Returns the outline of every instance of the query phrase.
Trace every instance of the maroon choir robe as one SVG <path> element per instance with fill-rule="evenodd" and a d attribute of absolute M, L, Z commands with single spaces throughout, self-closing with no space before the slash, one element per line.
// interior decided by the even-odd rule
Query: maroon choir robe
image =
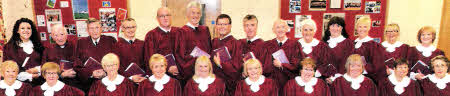
<path fill-rule="evenodd" d="M 113 51 L 119 56 L 120 60 L 119 74 L 123 74 L 126 78 L 127 77 L 131 76 L 131 74 L 125 74 L 125 69 L 132 63 L 134 63 L 138 65 L 141 69 L 145 69 L 145 67 L 148 67 L 144 61 L 144 52 L 143 54 L 144 48 L 144 41 L 136 39 L 131 43 L 123 38 L 119 38 L 118 42 L 115 45 Z M 146 74 L 141 74 L 144 75 Z"/>
<path fill-rule="evenodd" d="M 212 52 L 211 45 L 211 36 L 208 28 L 209 27 L 200 25 L 196 28 L 189 27 L 187 24 L 180 29 L 180 36 L 177 41 L 180 44 L 176 44 L 175 51 L 175 56 L 177 63 L 181 65 L 181 70 L 180 74 L 184 80 L 180 82 L 186 81 L 193 76 L 194 72 L 194 68 L 195 60 L 196 58 L 192 57 L 190 54 L 192 51 L 196 46 L 202 50 L 208 53 Z"/>
<path fill-rule="evenodd" d="M 431 81 L 430 77 L 432 76 L 430 76 L 422 80 L 419 80 L 419 83 L 420 81 L 422 87 L 423 93 L 424 96 L 450 96 L 450 82 L 449 82 L 445 84 L 442 85 L 446 85 L 445 88 L 441 89 L 437 87 L 437 81 L 436 83 Z M 450 80 L 448 75 L 447 76 L 442 79 Z"/>
<path fill-rule="evenodd" d="M 128 79 L 129 78 L 124 77 L 122 82 L 118 85 L 116 85 L 116 89 L 113 91 L 112 92 L 108 90 L 106 85 L 102 82 L 104 80 L 102 79 L 98 80 L 94 82 L 91 86 L 90 90 L 89 91 L 89 96 L 134 96 L 136 91 L 135 90 L 135 86 L 133 85 L 134 83 Z M 109 77 L 104 77 L 104 79 L 107 79 Z M 119 78 L 115 77 L 117 78 L 115 79 L 121 79 Z M 119 74 L 118 77 L 120 76 Z"/>
<path fill-rule="evenodd" d="M 215 67 L 214 68 L 214 73 L 221 78 L 228 78 L 226 79 L 225 79 L 227 90 L 228 92 L 233 93 L 237 83 L 241 78 L 242 74 L 241 73 L 243 65 L 242 66 L 243 62 L 241 58 L 242 54 L 241 50 L 239 49 L 238 42 L 233 36 L 229 35 L 228 36 L 222 39 L 216 38 L 212 40 L 212 47 L 213 49 L 217 49 L 226 46 L 230 54 L 231 58 L 231 60 L 225 61 L 226 60 L 221 60 L 221 66 L 220 68 L 217 64 L 213 63 Z M 217 54 L 213 52 L 212 51 L 212 56 L 214 56 Z M 225 55 L 227 54 L 222 54 Z"/>
<path fill-rule="evenodd" d="M 337 43 L 335 47 L 330 49 L 333 55 L 335 56 L 331 56 L 335 59 L 334 64 L 340 74 L 345 74 L 346 70 L 345 68 L 345 64 L 349 55 L 351 55 L 352 52 L 354 48 L 354 44 L 353 41 L 347 38 L 345 40 L 339 43 Z"/>
<path fill-rule="evenodd" d="M 442 50 L 435 48 L 437 49 L 433 51 L 430 56 L 427 57 L 422 54 L 422 52 L 418 51 L 417 47 L 410 47 L 409 51 L 408 49 L 408 54 L 407 59 L 410 64 L 410 66 L 409 64 L 410 69 L 420 60 L 429 66 L 431 66 L 431 59 L 435 57 L 440 55 L 444 55 L 445 56 L 444 52 Z M 429 72 L 423 72 L 424 76 L 425 75 L 431 74 L 432 69 L 430 69 Z"/>
<path fill-rule="evenodd" d="M 74 87 L 68 85 L 64 85 L 64 87 L 58 91 L 54 92 L 54 95 L 52 96 L 85 96 L 85 93 L 81 90 Z M 35 87 L 34 87 L 30 93 L 32 93 L 28 96 L 45 96 L 44 94 L 45 90 L 43 90 L 42 91 L 41 86 L 37 86 Z"/>
<path fill-rule="evenodd" d="M 271 68 L 269 67 L 263 67 L 265 66 L 269 66 L 266 64 L 270 64 L 272 62 L 271 59 L 270 60 L 271 56 L 269 59 L 265 59 L 267 58 L 266 50 L 265 50 L 263 45 L 265 44 L 264 40 L 263 40 L 259 38 L 253 41 L 252 41 L 245 39 L 241 39 L 239 40 L 240 44 L 239 45 L 241 49 L 242 53 L 242 54 L 246 54 L 250 52 L 251 52 L 255 55 L 256 59 L 258 59 L 262 64 L 263 70 L 271 70 L 266 68 Z M 263 75 L 269 77 L 269 71 L 263 71 Z M 253 37 L 256 38 L 258 37 Z"/>
<path fill-rule="evenodd" d="M 245 82 L 247 81 L 243 80 L 242 80 L 237 84 L 235 94 L 234 96 L 277 96 L 278 94 L 279 89 L 277 84 L 276 81 L 273 80 L 269 78 L 265 78 L 263 84 L 259 85 L 260 89 L 256 92 L 254 92 L 250 89 L 250 85 Z"/>
<path fill-rule="evenodd" d="M 399 94 L 394 90 L 395 86 L 388 78 L 383 79 L 385 80 L 380 81 L 378 85 L 380 92 L 380 96 L 422 96 L 422 93 L 420 89 L 421 87 L 419 83 L 414 80 L 412 80 L 409 78 L 406 79 L 410 79 L 410 82 L 408 86 L 406 87 L 404 87 L 404 92 L 403 92 L 400 94 Z"/>
<path fill-rule="evenodd" d="M 191 78 L 186 84 L 183 91 L 183 95 L 186 96 L 225 96 L 227 95 L 225 87 L 225 83 L 221 78 L 215 77 L 215 78 L 214 82 L 208 85 L 208 89 L 203 92 L 198 88 L 199 84 Z"/>
<path fill-rule="evenodd" d="M 305 92 L 305 86 L 301 86 L 297 83 L 296 79 L 292 79 L 288 81 L 284 87 L 283 96 L 331 96 L 331 93 L 329 88 L 326 82 L 321 79 L 317 78 L 317 82 L 313 87 L 313 91 L 310 93 Z"/>
<path fill-rule="evenodd" d="M 16 49 L 16 47 L 14 47 L 13 42 L 9 42 L 3 46 L 3 61 L 11 60 L 15 61 L 18 64 L 19 68 L 19 74 L 20 72 L 24 72 L 27 70 L 31 68 L 34 68 L 41 65 L 41 56 L 42 54 L 35 50 L 30 54 L 24 53 L 26 52 L 22 50 L 24 49 L 18 45 Z M 41 85 L 44 81 L 45 80 L 41 77 L 37 77 L 39 78 L 33 78 L 33 80 L 31 82 L 27 80 L 28 81 L 24 81 L 25 83 L 29 83 L 33 86 Z M 27 62 L 24 67 L 22 67 L 24 62 L 27 57 L 29 57 L 28 61 Z"/>
<path fill-rule="evenodd" d="M 269 41 L 266 41 L 265 47 L 267 51 L 266 53 L 268 56 L 270 61 L 271 62 L 264 67 L 271 67 L 269 68 L 265 68 L 269 70 L 263 70 L 271 73 L 271 78 L 275 78 L 278 82 L 279 86 L 279 88 L 283 88 L 283 87 L 288 80 L 292 79 L 299 74 L 299 64 L 301 60 L 302 60 L 304 56 L 303 55 L 300 51 L 302 50 L 302 48 L 299 42 L 293 39 L 287 39 L 287 41 L 281 45 L 280 47 L 278 42 L 275 38 Z M 280 49 L 283 49 L 286 55 L 286 56 L 289 60 L 289 64 L 285 63 L 282 64 L 282 68 L 278 68 L 273 65 L 273 59 L 274 61 L 272 54 Z"/>
<path fill-rule="evenodd" d="M 16 89 L 14 90 L 16 94 L 14 95 L 17 96 L 29 96 L 30 93 L 31 95 L 32 87 L 30 84 L 26 83 L 21 82 L 23 83 L 22 84 L 20 88 L 18 89 Z M 6 96 L 6 92 L 5 94 L 6 89 L 1 89 L 0 87 L 0 96 Z M 14 81 L 17 82 L 19 81 Z"/>
<path fill-rule="evenodd" d="M 157 27 L 147 33 L 145 38 L 144 49 L 144 53 L 145 63 L 146 61 L 145 66 L 148 66 L 148 62 L 150 57 L 154 54 L 158 53 L 159 54 L 165 55 L 172 54 L 175 56 L 175 47 L 178 43 L 180 41 L 177 41 L 178 35 L 180 32 L 180 28 L 176 27 L 171 27 L 170 31 L 166 33 L 165 31 L 160 28 L 162 27 Z M 149 67 L 146 67 L 144 68 L 149 76 L 152 74 L 151 69 L 150 71 Z M 181 77 L 179 74 L 178 76 L 172 76 L 178 78 L 176 79 L 181 79 Z M 167 70 L 169 67 L 171 66 L 167 66 Z"/>
<path fill-rule="evenodd" d="M 139 85 L 137 89 L 136 96 L 182 96 L 182 90 L 180 84 L 177 79 L 171 78 L 170 79 L 167 83 L 163 85 L 165 87 L 160 91 L 158 92 L 155 88 L 154 90 L 155 82 L 151 82 L 151 81 L 147 79 L 139 83 Z"/>
<path fill-rule="evenodd" d="M 376 90 L 378 90 L 375 84 L 370 78 L 364 77 L 364 81 L 360 83 L 360 88 L 356 90 L 351 87 L 351 82 L 346 80 L 342 75 L 341 77 L 339 77 L 331 84 L 332 94 L 334 94 L 334 96 L 378 96 L 379 92 Z"/>
<path fill-rule="evenodd" d="M 390 52 L 387 46 L 388 45 L 384 45 L 385 42 L 387 43 L 386 41 L 384 42 L 382 43 L 384 51 L 384 57 L 385 57 L 384 59 L 385 63 L 390 63 L 390 61 L 388 62 L 385 61 L 392 58 L 394 58 L 391 60 L 395 60 L 394 61 L 398 59 L 407 59 L 409 46 L 406 44 L 402 44 L 398 47 L 395 47 L 395 51 Z M 389 64 L 388 67 L 389 65 L 393 66 L 393 64 Z"/>
<path fill-rule="evenodd" d="M 306 56 L 303 58 L 312 58 L 316 63 L 317 69 L 320 73 L 322 76 L 320 77 L 326 77 L 335 76 L 333 75 L 337 72 L 331 72 L 334 71 L 338 71 L 336 70 L 328 70 L 327 67 L 332 65 L 328 65 L 331 64 L 333 65 L 331 66 L 336 66 L 335 69 L 338 66 L 334 63 L 333 62 L 335 61 L 333 57 L 340 57 L 333 54 L 332 53 L 330 48 L 327 44 L 316 39 L 309 43 L 319 42 L 317 45 L 312 47 L 312 51 L 309 53 L 305 53 L 305 45 L 302 45 L 302 43 L 300 43 L 303 48 L 299 51 Z M 303 42 L 303 38 L 298 41 Z"/>
<path fill-rule="evenodd" d="M 372 40 L 365 42 L 363 42 L 359 48 L 355 48 L 353 54 L 358 54 L 362 56 L 364 56 L 365 62 L 366 60 L 365 70 L 367 73 L 366 75 L 370 78 L 376 81 L 375 82 L 382 79 L 386 76 L 387 76 L 386 71 L 386 67 L 384 63 L 384 50 L 382 46 L 378 43 Z"/>

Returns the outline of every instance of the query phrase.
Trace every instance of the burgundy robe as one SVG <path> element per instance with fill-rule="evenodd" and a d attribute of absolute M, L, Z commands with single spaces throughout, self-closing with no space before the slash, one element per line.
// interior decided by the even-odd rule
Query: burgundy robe
<path fill-rule="evenodd" d="M 446 87 L 444 89 L 440 89 L 435 85 L 437 84 L 433 82 L 428 78 L 426 78 L 420 81 L 419 79 L 419 81 L 421 84 L 424 96 L 450 96 L 450 83 L 446 83 Z"/>
<path fill-rule="evenodd" d="M 182 96 L 182 90 L 180 84 L 177 79 L 171 78 L 170 78 L 169 82 L 168 82 L 162 86 L 164 86 L 164 90 L 163 88 L 159 93 L 158 91 L 154 89 L 155 83 L 156 82 L 151 82 L 147 79 L 141 82 L 138 87 L 137 89 L 136 96 Z"/>
<path fill-rule="evenodd" d="M 333 75 L 337 72 L 332 72 L 332 70 L 327 70 L 328 64 L 333 64 L 331 65 L 336 66 L 335 69 L 337 66 L 339 66 L 332 62 L 334 62 L 335 61 L 333 57 L 340 57 L 335 55 L 334 55 L 331 50 L 329 46 L 325 43 L 321 41 L 319 41 L 319 44 L 313 47 L 311 53 L 307 54 L 301 50 L 299 50 L 299 51 L 306 56 L 303 58 L 311 58 L 316 62 L 317 70 L 321 73 L 322 77 L 324 77 L 335 76 Z M 333 70 L 336 71 L 338 70 Z M 303 46 L 302 44 L 301 46 Z"/>
<path fill-rule="evenodd" d="M 269 62 L 266 67 L 271 67 L 266 69 L 269 69 L 267 70 L 263 70 L 271 73 L 271 78 L 276 78 L 277 81 L 279 85 L 278 88 L 283 88 L 283 87 L 288 80 L 292 79 L 299 74 L 299 64 L 301 60 L 302 60 L 304 56 L 303 55 L 300 51 L 302 50 L 302 48 L 299 42 L 293 39 L 289 39 L 284 43 L 280 47 L 276 39 L 273 39 L 269 41 L 266 41 L 265 47 L 267 51 L 266 53 L 269 60 L 270 60 L 270 64 Z M 290 64 L 284 63 L 282 64 L 282 68 L 278 68 L 273 65 L 273 59 L 274 61 L 272 54 L 280 49 L 283 49 L 288 59 Z"/>
<path fill-rule="evenodd" d="M 397 94 L 394 89 L 395 85 L 394 86 L 388 78 L 387 78 L 382 81 L 380 81 L 378 85 L 380 92 L 380 96 L 422 96 L 422 91 L 421 93 L 420 87 L 421 87 L 419 83 L 413 80 L 411 80 L 408 86 L 404 88 L 405 91 L 401 94 Z"/>
<path fill-rule="evenodd" d="M 265 78 L 265 80 L 263 84 L 259 85 L 260 89 L 259 91 L 255 92 L 254 92 L 250 89 L 250 85 L 249 85 L 244 81 L 246 80 L 241 80 L 237 85 L 236 87 L 235 96 L 277 96 L 279 91 L 277 83 L 273 80 L 269 78 Z"/>
<path fill-rule="evenodd" d="M 364 58 L 367 64 L 365 65 L 365 69 L 367 72 L 367 76 L 372 79 L 376 82 L 382 79 L 386 76 L 387 76 L 386 69 L 386 67 L 384 63 L 384 51 L 385 51 L 382 46 L 382 45 L 372 40 L 370 41 L 365 42 L 359 47 L 361 48 L 355 48 L 353 53 L 356 54 L 360 54 L 358 55 L 364 56 Z"/>
<path fill-rule="evenodd" d="M 127 78 L 123 78 L 125 79 L 120 83 L 122 84 L 117 85 L 115 90 L 111 92 L 108 89 L 107 91 L 107 86 L 103 84 L 101 79 L 94 82 L 91 87 L 89 91 L 89 96 L 134 96 L 136 91 L 135 90 L 135 86 L 133 85 L 134 83 Z M 106 76 L 105 78 L 107 78 Z"/>
<path fill-rule="evenodd" d="M 395 51 L 391 52 L 386 51 L 386 47 L 383 47 L 384 51 L 384 58 L 385 56 L 384 61 L 385 61 L 391 58 L 394 58 L 395 60 L 400 59 L 407 59 L 409 46 L 407 44 L 403 44 L 399 47 L 397 47 L 396 46 Z M 389 65 L 394 65 L 392 64 L 391 64 Z M 386 61 L 385 63 L 387 63 Z"/>
<path fill-rule="evenodd" d="M 247 39 L 241 39 L 239 40 L 240 44 L 239 45 L 242 50 L 242 54 L 246 54 L 250 52 L 251 52 L 255 55 L 256 59 L 258 59 L 262 64 L 263 70 L 271 70 L 266 68 L 271 68 L 269 67 L 264 67 L 269 65 L 266 64 L 270 64 L 272 62 L 271 59 L 270 60 L 271 56 L 269 59 L 266 59 L 267 57 L 266 51 L 263 45 L 265 44 L 264 40 L 260 39 L 257 39 L 252 42 L 248 43 Z M 264 74 L 267 78 L 270 73 L 268 72 L 270 71 L 263 71 L 263 76 Z M 242 62 L 242 59 L 241 60 Z"/>
<path fill-rule="evenodd" d="M 361 87 L 359 89 L 355 90 L 351 87 L 351 82 L 347 81 L 343 76 L 339 77 L 332 83 L 331 88 L 332 94 L 334 94 L 334 96 L 378 96 L 379 92 L 376 90 L 378 90 L 374 82 L 368 78 L 366 77 L 364 77 L 364 81 L 360 83 L 361 85 Z"/>
<path fill-rule="evenodd" d="M 318 78 L 317 82 L 313 87 L 313 92 L 311 93 L 307 93 L 304 91 L 305 87 L 306 86 L 300 86 L 295 79 L 292 79 L 288 81 L 284 87 L 283 96 L 331 96 L 331 93 L 329 88 L 326 82 Z"/>
<path fill-rule="evenodd" d="M 179 37 L 178 34 L 180 34 L 180 28 L 176 27 L 171 27 L 170 31 L 167 33 L 163 31 L 160 27 L 157 27 L 147 33 L 145 38 L 144 49 L 145 66 L 148 66 L 148 62 L 151 56 L 156 53 L 164 55 L 164 56 L 168 54 L 173 54 L 175 57 L 175 46 L 179 44 L 178 43 L 177 38 Z M 145 69 L 147 73 L 147 75 L 151 76 L 152 72 L 149 67 L 148 67 L 142 69 Z M 181 79 L 181 76 L 177 75 L 179 76 L 173 76 L 171 77 L 176 77 L 177 79 Z M 167 70 L 169 67 L 171 66 L 167 66 Z M 170 75 L 172 74 L 167 74 Z"/>
<path fill-rule="evenodd" d="M 214 82 L 208 85 L 208 89 L 203 92 L 198 88 L 199 84 L 197 83 L 192 79 L 189 80 L 184 88 L 183 93 L 184 96 L 226 96 L 225 82 L 220 78 L 216 77 L 215 78 Z"/>
<path fill-rule="evenodd" d="M 242 53 L 240 49 L 239 50 L 238 42 L 233 36 L 229 35 L 229 36 L 224 38 L 221 40 L 217 38 L 213 39 L 212 42 L 212 48 L 215 49 L 222 48 L 220 47 L 226 46 L 230 54 L 231 58 L 231 60 L 225 61 L 226 60 L 221 60 L 221 67 L 218 67 L 217 64 L 213 63 L 213 65 L 215 69 L 213 70 L 215 74 L 221 78 L 228 78 L 226 79 L 225 79 L 227 90 L 228 92 L 233 93 L 237 83 L 241 78 L 242 74 L 243 62 L 241 56 L 242 58 Z M 214 56 L 217 54 L 213 52 L 212 51 L 212 56 Z"/>
<path fill-rule="evenodd" d="M 196 58 L 192 57 L 190 54 L 192 51 L 196 46 L 202 50 L 208 53 L 212 52 L 211 45 L 211 36 L 209 30 L 210 29 L 206 26 L 199 25 L 196 30 L 186 25 L 180 29 L 180 36 L 176 42 L 180 42 L 175 46 L 175 57 L 178 64 L 180 64 L 182 72 L 180 72 L 181 77 L 182 76 L 183 80 L 187 80 L 193 76 L 194 72 L 194 68 L 195 60 Z"/>
<path fill-rule="evenodd" d="M 81 90 L 74 87 L 68 85 L 64 85 L 64 87 L 60 90 L 54 93 L 54 96 L 85 96 L 85 93 Z M 42 91 L 41 86 L 37 86 L 33 88 L 31 93 L 30 96 L 44 96 L 45 89 L 44 91 L 43 89 Z"/>
<path fill-rule="evenodd" d="M 142 40 L 136 39 L 134 40 L 132 44 L 130 44 L 130 42 L 122 38 L 119 38 L 118 42 L 114 45 L 113 50 L 119 57 L 120 59 L 119 74 L 123 74 L 126 78 L 127 77 L 131 76 L 131 74 L 125 74 L 125 69 L 132 63 L 134 63 L 138 65 L 141 69 L 146 69 L 144 68 L 149 66 L 145 66 L 146 64 L 143 57 L 144 55 L 143 50 L 144 52 L 144 46 L 143 48 L 144 43 Z M 141 75 L 146 75 L 144 74 L 143 74 Z"/>
<path fill-rule="evenodd" d="M 335 55 L 332 56 L 334 59 L 335 60 L 333 64 L 334 64 L 340 74 L 345 74 L 346 70 L 345 68 L 345 64 L 349 55 L 351 55 L 352 52 L 354 48 L 354 42 L 347 38 L 343 41 L 339 43 L 333 48 L 331 48 L 331 52 Z"/>
<path fill-rule="evenodd" d="M 23 83 L 22 81 L 22 85 L 19 89 L 13 90 L 17 93 L 16 94 L 15 96 L 28 96 L 30 95 L 32 90 L 32 86 L 30 84 L 26 83 Z M 5 94 L 6 89 L 0 89 L 0 96 L 6 96 L 6 92 Z"/>
<path fill-rule="evenodd" d="M 13 42 L 9 42 L 3 46 L 3 61 L 12 60 L 14 61 L 18 64 L 19 68 L 19 73 L 22 72 L 24 72 L 29 69 L 41 65 L 41 59 L 42 54 L 35 50 L 30 54 L 28 54 L 24 52 L 22 47 L 17 46 L 17 48 L 16 49 L 12 43 Z M 28 81 L 24 81 L 24 83 L 29 83 L 33 86 L 37 86 L 43 84 L 44 80 L 42 77 L 37 77 L 39 78 L 33 78 L 33 80 L 31 82 L 27 80 Z M 23 68 L 22 66 L 24 62 L 27 57 L 29 57 L 29 59 L 25 65 Z"/>
<path fill-rule="evenodd" d="M 436 50 L 432 52 L 431 56 L 427 57 L 423 56 L 422 53 L 423 52 L 419 52 L 416 47 L 410 47 L 409 51 L 408 49 L 408 54 L 407 59 L 410 64 L 409 66 L 411 71 L 411 67 L 413 66 L 420 60 L 422 61 L 429 66 L 431 66 L 431 59 L 435 57 L 440 55 L 444 55 L 445 56 L 444 52 L 441 50 L 436 48 Z M 431 74 L 432 70 L 431 68 L 429 72 L 423 72 L 424 76 L 425 75 Z"/>

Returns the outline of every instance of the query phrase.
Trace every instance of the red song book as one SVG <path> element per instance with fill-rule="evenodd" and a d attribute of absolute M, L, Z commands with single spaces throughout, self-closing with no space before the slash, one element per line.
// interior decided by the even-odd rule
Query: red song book
<path fill-rule="evenodd" d="M 243 60 L 246 61 L 253 58 L 256 58 L 253 53 L 254 52 L 249 52 L 245 54 L 243 54 Z"/>
<path fill-rule="evenodd" d="M 386 60 L 385 61 L 385 66 L 386 64 L 389 68 L 393 69 L 394 67 L 395 58 L 392 57 Z"/>
<path fill-rule="evenodd" d="M 87 61 L 84 63 L 84 67 L 89 68 L 94 70 L 103 69 L 101 63 L 94 59 L 95 58 L 89 57 Z"/>
<path fill-rule="evenodd" d="M 215 53 L 217 53 L 213 55 L 219 54 L 220 57 L 219 57 L 222 62 L 224 61 L 228 61 L 231 60 L 232 57 L 231 57 L 227 47 L 226 46 L 222 47 L 221 47 L 212 51 Z"/>
<path fill-rule="evenodd" d="M 191 56 L 196 57 L 203 56 L 207 56 L 209 59 L 210 55 L 208 53 L 200 49 L 199 47 L 195 46 L 195 47 L 190 54 Z"/>
<path fill-rule="evenodd" d="M 273 58 L 280 61 L 281 63 L 285 63 L 289 64 L 289 61 L 283 49 L 281 49 L 277 51 L 272 54 Z"/>
<path fill-rule="evenodd" d="M 73 62 L 66 60 L 60 60 L 59 64 L 60 64 L 61 69 L 66 70 L 72 69 L 73 67 Z"/>
<path fill-rule="evenodd" d="M 427 75 L 431 73 L 431 70 L 430 70 L 428 65 L 425 65 L 427 64 L 420 60 L 414 64 L 411 68 L 411 72 L 419 73 L 419 70 L 422 74 Z"/>
<path fill-rule="evenodd" d="M 145 71 L 140 68 L 136 63 L 131 63 L 125 70 L 125 74 L 129 74 L 131 76 L 139 74 L 144 75 L 145 73 Z"/>
<path fill-rule="evenodd" d="M 334 65 L 330 64 L 327 64 L 329 65 L 326 65 L 325 70 L 326 70 L 325 74 L 331 76 L 335 76 L 333 75 L 337 73 L 337 69 Z"/>
<path fill-rule="evenodd" d="M 183 72 L 181 70 L 181 66 L 179 66 L 176 62 L 176 60 L 173 54 L 167 54 L 169 55 L 165 55 L 165 56 L 168 66 L 167 65 L 168 68 L 172 66 L 176 66 L 178 70 L 178 72 Z"/>

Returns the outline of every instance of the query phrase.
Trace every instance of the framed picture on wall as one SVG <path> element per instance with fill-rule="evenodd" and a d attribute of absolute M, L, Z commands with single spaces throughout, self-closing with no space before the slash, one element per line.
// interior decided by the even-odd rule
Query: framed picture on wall
<path fill-rule="evenodd" d="M 341 2 L 343 1 L 339 0 L 330 0 L 330 8 L 337 9 L 337 8 L 341 8 Z"/>
<path fill-rule="evenodd" d="M 381 7 L 381 2 L 379 1 L 367 1 L 365 5 L 366 6 L 365 9 L 365 13 L 380 13 Z"/>
<path fill-rule="evenodd" d="M 100 21 L 102 28 L 102 32 L 117 32 L 116 13 L 115 8 L 100 8 L 99 11 Z"/>
<path fill-rule="evenodd" d="M 71 0 L 72 2 L 72 6 L 73 16 L 74 20 L 87 20 L 89 17 L 88 2 L 87 0 Z"/>
<path fill-rule="evenodd" d="M 301 11 L 301 0 L 290 0 L 289 5 L 289 13 L 300 13 Z"/>
<path fill-rule="evenodd" d="M 344 10 L 361 10 L 361 0 L 344 0 Z"/>
<path fill-rule="evenodd" d="M 327 3 L 326 5 L 327 1 L 325 0 L 310 0 L 310 3 L 309 10 L 314 11 L 325 11 L 326 9 L 326 7 Z"/>

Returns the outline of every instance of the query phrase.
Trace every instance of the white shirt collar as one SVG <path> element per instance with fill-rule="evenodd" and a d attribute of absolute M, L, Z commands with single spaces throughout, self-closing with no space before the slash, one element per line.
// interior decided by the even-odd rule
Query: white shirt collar
<path fill-rule="evenodd" d="M 5 95 L 10 96 L 15 96 L 16 94 L 15 90 L 18 89 L 20 89 L 22 85 L 22 82 L 21 82 L 17 80 L 15 80 L 13 84 L 10 86 L 7 84 L 6 84 L 4 80 L 1 80 L 0 83 L 0 87 L 1 89 L 5 89 Z"/>
<path fill-rule="evenodd" d="M 168 30 L 167 30 L 163 28 L 160 26 L 158 26 L 160 30 L 161 29 L 163 32 L 167 33 L 171 31 L 171 27 L 170 26 Z"/>
<path fill-rule="evenodd" d="M 157 79 L 156 78 L 153 74 L 149 79 L 150 82 L 155 82 L 155 87 L 153 88 L 159 92 L 164 89 L 164 84 L 168 83 L 170 79 L 170 78 L 167 74 L 163 74 L 165 75 L 160 79 L 159 80 Z"/>
<path fill-rule="evenodd" d="M 285 39 L 282 41 L 278 41 L 280 40 L 276 39 L 278 44 L 279 43 L 281 42 L 282 44 L 286 44 L 285 43 L 288 39 L 286 36 Z"/>
<path fill-rule="evenodd" d="M 416 49 L 420 52 L 421 52 L 423 56 L 428 57 L 432 55 L 432 52 L 436 50 L 436 47 L 432 45 L 428 46 L 430 47 L 425 47 L 420 44 L 416 46 Z"/>
<path fill-rule="evenodd" d="M 248 41 L 252 42 L 256 40 L 260 38 L 258 36 L 254 36 L 253 38 L 249 40 L 247 37 L 247 41 L 250 40 Z"/>
<path fill-rule="evenodd" d="M 364 80 L 364 76 L 362 74 L 356 78 L 354 79 L 349 76 L 350 75 L 344 74 L 343 77 L 345 79 L 350 82 L 351 82 L 351 85 L 352 89 L 357 90 L 360 88 L 361 84 L 359 83 L 362 83 Z"/>
<path fill-rule="evenodd" d="M 131 40 L 134 42 L 136 38 L 134 36 L 132 39 L 128 39 L 124 37 L 122 38 L 128 42 Z"/>
<path fill-rule="evenodd" d="M 106 86 L 107 86 L 107 90 L 111 92 L 115 90 L 116 90 L 116 86 L 121 84 L 124 80 L 125 77 L 121 76 L 122 75 L 117 74 L 116 78 L 112 81 L 111 82 L 108 78 L 108 76 L 107 76 L 102 79 L 101 80 L 102 83 Z"/>
<path fill-rule="evenodd" d="M 97 44 L 95 43 L 96 41 L 98 45 L 100 38 L 100 37 L 96 40 L 95 41 L 92 37 L 91 41 L 94 43 L 92 44 Z"/>
<path fill-rule="evenodd" d="M 355 43 L 355 48 L 360 48 L 362 44 L 362 43 L 366 42 L 371 41 L 374 39 L 369 36 L 364 37 L 366 38 L 361 39 L 359 38 L 355 39 L 356 45 Z"/>
<path fill-rule="evenodd" d="M 301 38 L 303 39 L 298 40 L 298 42 L 300 42 L 302 46 L 303 50 L 302 51 L 307 54 L 311 53 L 312 51 L 312 47 L 317 46 L 318 45 L 320 41 L 314 38 L 310 43 L 308 43 L 304 40 L 306 39 Z"/>
<path fill-rule="evenodd" d="M 443 89 L 447 87 L 446 84 L 450 82 L 450 78 L 449 74 L 446 74 L 444 78 L 440 79 L 435 76 L 435 74 L 433 74 L 427 77 L 429 78 L 431 82 L 436 83 L 436 85 L 439 89 Z"/>
<path fill-rule="evenodd" d="M 314 90 L 313 85 L 314 87 L 317 83 L 318 79 L 314 77 L 312 77 L 310 81 L 306 82 L 304 82 L 302 78 L 300 77 L 302 76 L 299 76 L 295 77 L 295 79 L 296 83 L 300 86 L 305 86 L 304 91 L 308 93 L 312 93 Z"/>
<path fill-rule="evenodd" d="M 334 48 L 338 45 L 337 44 L 345 40 L 346 38 L 341 35 L 339 37 L 333 38 L 330 36 L 330 39 L 328 40 L 327 41 L 330 48 Z"/>
<path fill-rule="evenodd" d="M 254 92 L 258 92 L 260 89 L 260 85 L 262 85 L 263 84 L 265 80 L 265 76 L 261 75 L 260 76 L 256 82 L 251 81 L 249 77 L 246 78 L 245 81 L 249 86 L 250 84 L 250 89 Z"/>
<path fill-rule="evenodd" d="M 195 29 L 195 27 L 196 26 L 192 25 L 189 21 L 186 25 L 192 28 L 193 29 Z"/>
<path fill-rule="evenodd" d="M 22 47 L 24 52 L 28 54 L 31 54 L 33 51 L 33 46 L 34 46 L 31 40 L 28 40 L 28 42 L 23 42 L 18 45 L 21 47 Z"/>
<path fill-rule="evenodd" d="M 219 38 L 219 40 L 222 40 L 232 35 L 230 34 L 228 34 L 222 38 Z"/>
<path fill-rule="evenodd" d="M 60 91 L 65 85 L 64 83 L 58 80 L 54 86 L 50 87 L 47 83 L 48 82 L 46 82 L 40 86 L 42 90 L 45 90 L 44 95 L 47 96 L 53 96 L 55 92 Z"/>
<path fill-rule="evenodd" d="M 384 41 L 381 43 L 383 47 L 385 47 L 387 52 L 394 52 L 395 50 L 395 48 L 400 47 L 402 44 L 403 46 L 403 43 L 398 41 L 397 41 L 393 44 L 388 43 L 387 41 Z"/>
<path fill-rule="evenodd" d="M 403 77 L 401 81 L 399 83 L 398 81 L 396 77 L 395 78 L 395 73 L 394 73 L 390 75 L 389 74 L 388 78 L 390 82 L 394 85 L 394 90 L 397 94 L 401 94 L 405 91 L 405 87 L 407 87 L 410 83 L 411 80 L 407 76 Z"/>
<path fill-rule="evenodd" d="M 194 79 L 195 82 L 199 84 L 198 87 L 199 88 L 201 92 L 205 92 L 208 88 L 208 85 L 214 82 L 215 80 L 215 78 L 213 78 L 210 76 L 206 77 L 208 78 L 198 78 Z"/>

